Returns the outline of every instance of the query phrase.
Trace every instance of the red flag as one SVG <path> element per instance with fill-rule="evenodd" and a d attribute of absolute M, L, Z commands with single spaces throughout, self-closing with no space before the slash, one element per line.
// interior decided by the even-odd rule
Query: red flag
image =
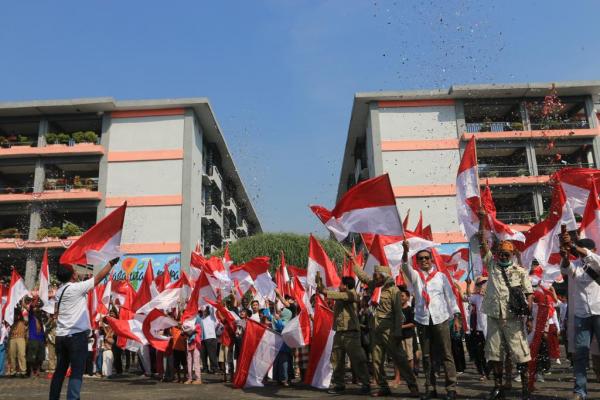
<path fill-rule="evenodd" d="M 309 355 L 309 362 L 304 381 L 304 383 L 321 389 L 329 387 L 332 373 L 333 372 L 330 360 L 331 353 L 335 331 L 333 331 L 333 312 L 326 307 L 320 296 L 316 296 L 316 300 L 314 322 Z"/>
<path fill-rule="evenodd" d="M 50 282 L 49 279 L 48 251 L 47 247 L 45 248 L 43 256 L 40 270 L 39 279 L 39 289 L 38 294 L 41 301 L 42 299 L 43 305 L 42 310 L 50 314 L 54 314 L 54 304 L 49 302 L 49 294 L 48 296 Z"/>
<path fill-rule="evenodd" d="M 337 268 L 329 258 L 320 243 L 310 234 L 309 245 L 309 253 L 307 271 L 307 282 L 309 286 L 316 287 L 316 282 L 315 280 L 317 271 L 319 271 L 325 287 L 330 288 L 335 288 L 339 287 L 340 279 L 337 273 Z"/>
<path fill-rule="evenodd" d="M 285 326 L 282 332 L 282 337 L 285 343 L 291 348 L 303 347 L 310 344 L 311 327 L 310 326 L 310 317 L 306 311 L 302 310 L 299 314 L 288 322 Z"/>
<path fill-rule="evenodd" d="M 119 248 L 121 240 L 121 236 L 127 203 L 124 204 L 90 228 L 65 251 L 60 258 L 60 264 L 66 265 L 83 264 L 100 265 L 122 255 Z"/>
<path fill-rule="evenodd" d="M 462 232 L 469 238 L 478 232 L 479 228 L 479 222 L 475 211 L 479 208 L 480 200 L 480 196 L 478 176 L 475 137 L 473 136 L 468 143 L 463 154 L 459 167 L 456 181 L 458 222 Z"/>
<path fill-rule="evenodd" d="M 171 281 L 171 277 L 168 266 L 164 264 L 164 269 L 163 274 L 159 275 L 155 278 L 156 280 L 156 286 L 158 291 L 161 292 L 169 285 Z"/>
<path fill-rule="evenodd" d="M 153 309 L 146 317 L 142 325 L 142 330 L 149 344 L 156 349 L 163 352 L 167 351 L 170 342 L 170 338 L 159 333 L 168 328 L 178 325 L 178 322 L 168 316 L 158 309 Z"/>
<path fill-rule="evenodd" d="M 404 220 L 403 221 L 403 229 L 406 231 L 408 228 L 409 218 L 410 212 L 410 208 L 407 212 L 407 213 Z"/>
<path fill-rule="evenodd" d="M 374 178 L 366 180 L 354 186 L 343 195 L 334 209 L 329 210 L 321 206 L 311 206 L 310 208 L 325 225 L 336 237 L 338 241 L 345 239 L 350 232 L 363 233 L 375 233 L 389 235 L 403 235 L 402 223 L 399 216 L 393 190 L 387 173 Z"/>
<path fill-rule="evenodd" d="M 283 251 L 281 251 L 281 258 L 280 267 L 276 271 L 276 282 L 277 288 L 281 296 L 285 296 L 290 294 L 289 282 L 290 282 L 289 274 L 288 274 L 285 262 L 285 257 Z"/>
<path fill-rule="evenodd" d="M 121 338 L 133 340 L 140 343 L 144 345 L 149 344 L 142 330 L 142 323 L 140 320 L 136 319 L 123 320 L 110 317 L 107 317 L 107 322 L 111 327 L 117 336 Z"/>
<path fill-rule="evenodd" d="M 149 260 L 146 269 L 144 276 L 137 293 L 133 301 L 132 308 L 134 312 L 147 303 L 152 299 L 151 287 L 154 281 L 153 267 L 151 260 Z"/>
<path fill-rule="evenodd" d="M 419 236 L 423 236 L 423 215 L 421 210 L 420 212 L 420 216 L 417 225 L 414 230 L 414 234 Z"/>
<path fill-rule="evenodd" d="M 423 227 L 422 236 L 423 238 L 430 241 L 433 241 L 433 235 L 431 225 L 427 225 L 424 229 Z"/>
<path fill-rule="evenodd" d="M 22 298 L 29 294 L 29 292 L 25 285 L 23 280 L 14 268 L 13 269 L 11 275 L 11 279 L 8 291 L 7 299 L 2 312 L 3 320 L 9 324 L 7 325 L 13 325 L 14 321 L 14 310 L 17 305 Z"/>

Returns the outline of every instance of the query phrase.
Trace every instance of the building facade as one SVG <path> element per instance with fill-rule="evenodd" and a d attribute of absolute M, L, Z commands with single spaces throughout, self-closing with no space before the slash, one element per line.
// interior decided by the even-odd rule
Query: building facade
<path fill-rule="evenodd" d="M 481 186 L 489 183 L 500 219 L 520 230 L 526 230 L 545 216 L 550 204 L 551 191 L 547 183 L 551 174 L 563 167 L 570 166 L 596 168 L 600 156 L 598 138 L 600 132 L 597 115 L 600 81 L 578 81 L 560 83 L 453 86 L 446 90 L 360 93 L 355 96 L 338 189 L 338 198 L 359 181 L 385 173 L 389 173 L 400 215 L 404 216 L 409 209 L 414 225 L 419 212 L 423 212 L 425 224 L 432 224 L 434 240 L 444 244 L 465 243 L 466 239 L 459 229 L 457 220 L 455 179 L 462 152 L 468 140 L 474 135 L 477 140 L 477 154 Z"/>
<path fill-rule="evenodd" d="M 34 283 L 43 250 L 48 247 L 52 267 L 64 249 L 84 231 L 127 200 L 128 206 L 122 239 L 122 250 L 129 255 L 168 257 L 175 258 L 184 269 L 189 265 L 190 253 L 199 242 L 204 253 L 210 253 L 229 241 L 261 231 L 260 223 L 239 175 L 208 100 L 203 98 L 163 100 L 117 101 L 110 98 L 0 103 L 0 265 L 5 271 L 12 265 L 23 271 L 30 286 Z"/>

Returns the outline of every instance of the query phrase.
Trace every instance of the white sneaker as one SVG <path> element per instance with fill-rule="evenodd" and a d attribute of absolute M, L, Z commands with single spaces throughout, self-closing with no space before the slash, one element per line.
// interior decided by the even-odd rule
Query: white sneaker
<path fill-rule="evenodd" d="M 521 382 L 521 377 L 520 375 L 516 375 L 516 376 L 513 380 L 516 382 Z"/>

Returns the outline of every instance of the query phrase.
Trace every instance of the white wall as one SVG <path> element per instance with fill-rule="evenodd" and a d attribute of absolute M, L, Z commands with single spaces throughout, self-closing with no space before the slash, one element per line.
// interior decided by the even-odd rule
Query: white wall
<path fill-rule="evenodd" d="M 421 150 L 419 151 L 404 151 L 382 152 L 383 168 L 383 172 L 389 172 L 392 186 L 426 185 L 429 184 L 454 184 L 456 179 L 456 173 L 460 160 L 459 150 Z"/>
<path fill-rule="evenodd" d="M 385 108 L 379 109 L 379 113 L 381 140 L 415 140 L 438 139 L 457 139 L 457 133 L 455 106 L 450 106 L 411 107 L 389 108 Z"/>
<path fill-rule="evenodd" d="M 184 116 L 159 116 L 157 117 L 129 118 L 121 118 L 113 119 L 110 128 L 110 132 L 109 151 L 133 151 L 156 150 L 175 149 L 182 148 L 183 142 Z"/>
<path fill-rule="evenodd" d="M 107 185 L 107 197 L 120 196 L 168 195 L 181 195 L 182 191 L 182 160 L 161 160 L 157 161 L 115 162 L 108 164 Z"/>
<path fill-rule="evenodd" d="M 411 198 L 397 198 L 396 202 L 402 220 L 410 208 L 409 230 L 413 230 L 416 225 L 419 217 L 419 212 L 422 211 L 425 225 L 431 224 L 433 232 L 450 232 L 459 231 L 457 220 L 456 201 L 455 196 L 441 196 L 422 198 L 417 197 Z"/>
<path fill-rule="evenodd" d="M 191 224 L 190 240 L 193 245 L 201 238 L 201 220 L 204 210 L 201 203 L 202 199 L 202 180 L 203 146 L 202 139 L 203 135 L 202 130 L 197 120 L 194 118 L 194 148 L 192 154 L 191 189 L 191 199 L 192 203 L 191 216 L 192 223 Z"/>
<path fill-rule="evenodd" d="M 154 206 L 150 207 L 127 207 L 123 230 L 122 243 L 147 243 L 180 242 L 180 232 L 181 210 L 181 206 Z M 107 208 L 106 214 L 112 212 L 115 208 Z"/>

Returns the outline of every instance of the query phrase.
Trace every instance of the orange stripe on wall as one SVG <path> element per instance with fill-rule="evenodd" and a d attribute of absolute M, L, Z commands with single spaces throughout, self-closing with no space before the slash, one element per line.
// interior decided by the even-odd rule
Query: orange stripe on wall
<path fill-rule="evenodd" d="M 74 200 L 101 200 L 102 197 L 102 193 L 86 190 L 81 190 L 73 189 L 72 191 L 66 192 L 61 190 L 53 191 L 52 190 L 34 194 L 4 194 L 0 195 L 0 202 L 24 202 L 47 201 Z"/>
<path fill-rule="evenodd" d="M 132 207 L 153 206 L 161 206 L 182 205 L 182 195 L 149 195 L 147 196 L 114 197 L 106 197 L 106 207 L 117 207 L 121 205 L 126 201 L 128 206 Z"/>
<path fill-rule="evenodd" d="M 466 243 L 467 241 L 463 233 L 459 231 L 457 232 L 433 232 L 433 241 L 440 243 Z"/>
<path fill-rule="evenodd" d="M 177 253 L 181 251 L 181 247 L 180 243 L 174 242 L 162 242 L 158 243 L 125 243 L 120 245 L 121 250 L 126 253 L 130 254 L 161 253 Z"/>
<path fill-rule="evenodd" d="M 439 196 L 454 196 L 456 193 L 455 184 L 437 185 L 425 185 L 403 186 L 397 186 L 393 187 L 395 197 L 416 197 Z"/>
<path fill-rule="evenodd" d="M 453 106 L 455 103 L 454 99 L 430 99 L 428 100 L 418 100 L 394 101 L 396 100 L 388 101 L 378 101 L 378 107 L 383 108 L 415 107 L 440 106 Z"/>
<path fill-rule="evenodd" d="M 174 149 L 170 150 L 160 150 L 138 151 L 112 151 L 108 153 L 108 162 L 118 162 L 141 161 L 170 160 L 183 159 L 184 154 L 182 149 Z"/>
<path fill-rule="evenodd" d="M 442 139 L 440 140 L 412 140 L 390 141 L 382 141 L 381 144 L 382 151 L 407 151 L 430 150 L 455 150 L 459 149 L 459 139 Z"/>
<path fill-rule="evenodd" d="M 137 110 L 131 110 L 115 111 L 111 113 L 111 117 L 115 119 L 122 118 L 133 118 L 146 117 L 167 116 L 184 115 L 185 109 L 183 108 L 171 108 L 169 109 L 159 109 Z"/>
<path fill-rule="evenodd" d="M 588 129 L 574 129 L 570 130 L 566 129 L 560 130 L 544 130 L 522 131 L 485 132 L 471 133 L 466 132 L 462 134 L 462 140 L 470 140 L 474 135 L 477 140 L 488 140 L 511 139 L 536 139 L 543 138 L 566 137 L 591 137 L 600 135 L 600 128 L 592 128 Z"/>

